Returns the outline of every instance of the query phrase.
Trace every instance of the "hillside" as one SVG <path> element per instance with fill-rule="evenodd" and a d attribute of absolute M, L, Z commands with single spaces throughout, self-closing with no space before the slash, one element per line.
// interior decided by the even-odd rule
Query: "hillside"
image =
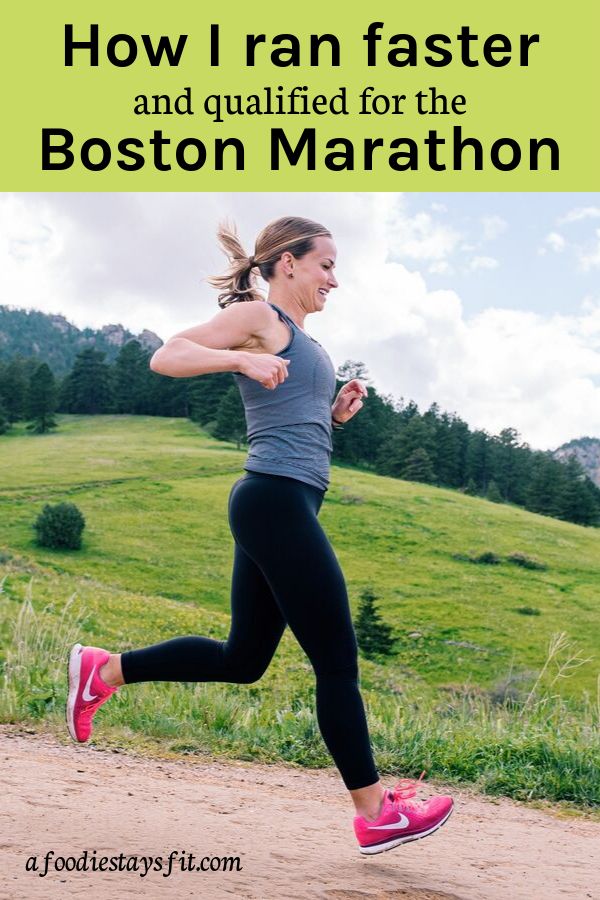
<path fill-rule="evenodd" d="M 146 329 L 136 336 L 118 324 L 104 326 L 100 329 L 78 328 L 61 315 L 51 315 L 32 309 L 27 310 L 0 305 L 0 361 L 7 361 L 18 355 L 37 358 L 50 366 L 56 376 L 62 376 L 71 369 L 77 353 L 89 346 L 106 353 L 107 362 L 113 362 L 121 347 L 135 337 L 145 349 L 154 350 L 162 344 L 161 338 Z"/>
<path fill-rule="evenodd" d="M 555 450 L 553 454 L 556 459 L 565 460 L 570 457 L 574 457 L 579 461 L 587 475 L 596 485 L 600 486 L 600 438 L 582 437 L 582 438 L 570 441 Z"/>
<path fill-rule="evenodd" d="M 600 803 L 599 741 L 595 700 L 600 642 L 597 589 L 600 573 L 600 532 L 451 491 L 336 466 L 319 518 L 344 569 L 353 613 L 365 587 L 375 592 L 383 616 L 397 631 L 397 647 L 390 658 L 360 661 L 361 686 L 381 775 L 418 775 L 424 769 L 432 777 L 519 799 L 537 798 L 589 807 Z M 60 416 L 58 431 L 40 437 L 27 434 L 21 423 L 4 437 L 0 471 L 0 657 L 4 678 L 0 702 L 0 722 L 25 722 L 37 729 L 64 732 L 65 652 L 76 640 L 122 651 L 187 633 L 223 639 L 227 636 L 233 542 L 227 522 L 227 499 L 232 484 L 241 475 L 244 453 L 199 431 L 188 419 L 133 416 Z M 199 754 L 317 768 L 332 765 L 315 717 L 314 676 L 307 660 L 288 629 L 266 674 L 255 684 L 149 682 L 120 693 L 100 711 L 94 742 L 153 756 Z M 47 550 L 34 545 L 32 524 L 46 502 L 75 501 L 87 519 L 82 550 L 75 552 Z"/>
<path fill-rule="evenodd" d="M 597 587 L 600 574 L 600 532 L 446 490 L 333 466 L 331 487 L 326 496 L 320 519 L 344 568 L 354 609 L 362 588 L 372 586 L 383 612 L 400 634 L 397 662 L 403 672 L 411 672 L 430 687 L 467 682 L 489 686 L 512 673 L 538 668 L 552 634 L 564 630 L 581 645 L 585 656 L 600 657 Z M 0 545 L 64 576 L 87 579 L 109 591 L 123 591 L 182 603 L 220 614 L 228 610 L 232 542 L 225 509 L 230 486 L 241 474 L 245 453 L 212 439 L 187 420 L 120 416 L 60 416 L 58 432 L 38 438 L 26 435 L 22 426 L 5 439 L 0 475 Z M 45 502 L 76 501 L 87 521 L 84 548 L 80 553 L 53 552 L 34 547 L 31 524 Z M 566 689 L 595 688 L 597 662 L 575 671 Z M 542 568 L 526 568 L 508 560 L 515 553 L 540 562 Z M 489 551 L 497 557 L 496 565 L 472 561 Z"/>

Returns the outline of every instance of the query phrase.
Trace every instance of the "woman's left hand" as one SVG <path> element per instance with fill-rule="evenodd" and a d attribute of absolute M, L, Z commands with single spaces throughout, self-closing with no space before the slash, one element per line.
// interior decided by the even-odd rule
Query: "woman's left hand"
<path fill-rule="evenodd" d="M 362 398 L 368 396 L 367 387 L 358 379 L 352 379 L 341 388 L 336 398 L 332 407 L 332 416 L 338 423 L 345 423 L 350 419 L 362 408 L 363 404 Z"/>

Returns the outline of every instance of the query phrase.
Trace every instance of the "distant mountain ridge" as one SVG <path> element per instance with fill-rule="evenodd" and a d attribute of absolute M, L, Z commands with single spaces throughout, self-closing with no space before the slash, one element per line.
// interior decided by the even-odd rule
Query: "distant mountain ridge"
<path fill-rule="evenodd" d="M 8 361 L 17 355 L 37 358 L 50 366 L 56 376 L 62 377 L 71 369 L 77 353 L 89 346 L 105 352 L 107 362 L 113 362 L 122 346 L 132 339 L 138 340 L 143 348 L 152 352 L 164 343 L 152 330 L 144 329 L 139 335 L 135 335 L 120 324 L 110 324 L 98 329 L 87 328 L 81 329 L 71 323 L 62 314 L 49 314 L 33 309 L 16 308 L 0 305 L 0 361 Z"/>
<path fill-rule="evenodd" d="M 578 460 L 592 481 L 600 487 L 600 438 L 583 437 L 578 439 L 572 440 L 558 448 L 553 453 L 554 457 L 563 461 L 573 456 Z"/>

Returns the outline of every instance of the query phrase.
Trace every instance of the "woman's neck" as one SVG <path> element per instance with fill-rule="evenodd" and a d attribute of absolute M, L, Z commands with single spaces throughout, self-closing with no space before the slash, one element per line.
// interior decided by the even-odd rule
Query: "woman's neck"
<path fill-rule="evenodd" d="M 291 318 L 298 328 L 304 331 L 304 320 L 306 316 L 306 312 L 293 301 L 286 301 L 269 295 L 266 301 L 277 306 L 281 309 Z"/>

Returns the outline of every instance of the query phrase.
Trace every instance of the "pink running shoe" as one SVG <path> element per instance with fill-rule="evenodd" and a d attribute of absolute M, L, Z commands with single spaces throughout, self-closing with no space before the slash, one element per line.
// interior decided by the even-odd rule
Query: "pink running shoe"
<path fill-rule="evenodd" d="M 69 690 L 66 708 L 66 720 L 71 737 L 78 742 L 87 742 L 92 732 L 92 718 L 96 711 L 118 688 L 107 685 L 99 675 L 99 669 L 108 661 L 110 654 L 106 651 L 91 647 L 84 647 L 80 644 L 75 644 L 70 653 L 68 669 Z"/>
<path fill-rule="evenodd" d="M 415 796 L 418 785 L 425 773 L 424 771 L 418 780 L 402 779 L 394 789 L 385 792 L 380 817 L 371 823 L 359 816 L 354 817 L 354 827 L 361 854 L 374 854 L 389 850 L 401 844 L 421 838 L 433 833 L 447 821 L 453 809 L 453 799 L 448 796 L 437 796 L 425 801 L 412 801 L 406 798 Z"/>

